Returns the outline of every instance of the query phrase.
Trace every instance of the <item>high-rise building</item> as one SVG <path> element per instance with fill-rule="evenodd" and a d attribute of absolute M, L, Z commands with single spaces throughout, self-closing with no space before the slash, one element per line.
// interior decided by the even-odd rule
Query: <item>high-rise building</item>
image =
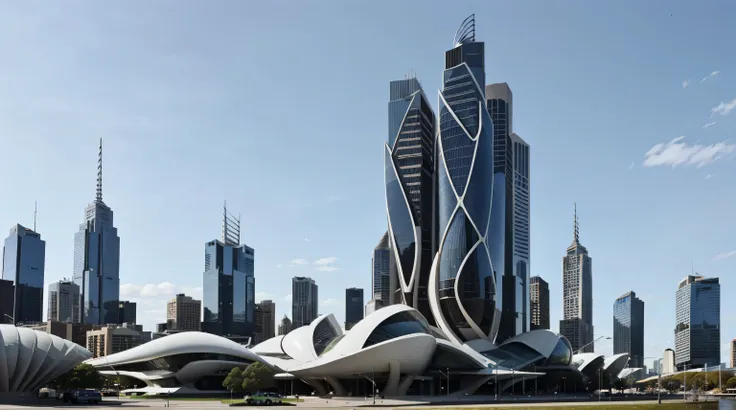
<path fill-rule="evenodd" d="M 79 313 L 80 289 L 74 282 L 66 280 L 62 280 L 57 282 L 50 284 L 48 290 L 48 303 L 47 320 L 52 321 L 75 323 L 80 323 Z"/>
<path fill-rule="evenodd" d="M 204 316 L 202 326 L 203 331 L 223 336 L 237 336 L 252 337 L 255 330 L 255 289 L 254 266 L 254 249 L 240 243 L 240 219 L 230 215 L 225 205 L 223 213 L 223 233 L 222 241 L 216 240 L 208 242 L 205 246 L 205 267 L 203 285 L 203 296 Z"/>
<path fill-rule="evenodd" d="M 395 265 L 394 260 L 391 255 L 391 251 L 388 230 L 382 237 L 380 241 L 373 251 L 372 258 L 372 300 L 368 302 L 372 304 L 374 310 L 391 304 L 392 292 L 391 293 L 392 286 L 391 282 L 393 269 L 395 276 Z"/>
<path fill-rule="evenodd" d="M 485 89 L 484 43 L 476 41 L 474 15 L 463 22 L 455 37 L 454 48 L 446 52 L 442 89 L 439 95 L 439 127 L 436 143 L 436 229 L 435 234 L 437 254 L 429 280 L 430 305 L 436 323 L 451 340 L 462 343 L 474 339 L 495 340 L 500 326 L 504 295 L 501 288 L 503 275 L 504 239 L 496 236 L 505 229 L 494 225 L 506 220 L 490 217 L 496 210 L 496 204 L 491 205 L 494 189 L 494 127 L 487 108 Z"/>
<path fill-rule="evenodd" d="M 363 289 L 357 288 L 347 288 L 345 294 L 345 329 L 349 330 L 364 317 L 363 313 L 364 303 Z"/>
<path fill-rule="evenodd" d="M 700 368 L 707 364 L 716 365 L 721 363 L 720 356 L 720 286 L 718 278 L 707 278 L 696 275 L 689 275 L 680 282 L 676 294 L 676 312 L 675 343 L 676 365 L 679 370 L 686 368 Z"/>
<path fill-rule="evenodd" d="M 167 330 L 172 331 L 200 331 L 201 327 L 202 307 L 202 302 L 182 293 L 178 294 L 167 303 Z"/>
<path fill-rule="evenodd" d="M 103 202 L 102 191 L 102 140 L 100 139 L 98 159 L 97 187 L 95 200 L 86 207 L 85 218 L 74 238 L 74 256 L 73 281 L 80 287 L 80 322 L 87 324 L 113 324 L 119 321 L 118 310 L 120 280 L 119 276 L 120 254 L 120 239 L 113 222 L 113 210 Z"/>
<path fill-rule="evenodd" d="M 13 281 L 13 310 L 12 315 L 14 323 L 34 323 L 41 322 L 43 318 L 43 300 L 45 256 L 45 242 L 41 238 L 40 234 L 32 230 L 17 224 L 11 228 L 9 236 L 5 239 L 3 251 L 2 279 Z"/>
<path fill-rule="evenodd" d="M 120 301 L 118 304 L 118 324 L 124 324 L 122 323 L 131 324 L 137 324 L 137 317 L 136 313 L 137 309 L 137 305 L 135 302 L 125 301 Z"/>
<path fill-rule="evenodd" d="M 306 277 L 294 277 L 292 280 L 292 330 L 309 324 L 318 317 L 318 287 L 313 279 Z"/>
<path fill-rule="evenodd" d="M 735 369 L 736 365 L 736 339 L 732 339 L 730 343 L 730 367 Z"/>
<path fill-rule="evenodd" d="M 511 133 L 512 178 L 513 208 L 512 216 L 513 244 L 513 255 L 512 260 L 515 296 L 521 292 L 522 298 L 515 297 L 515 307 L 517 324 L 521 318 L 521 332 L 516 325 L 517 334 L 531 330 L 531 302 L 529 298 L 530 276 L 530 163 L 530 147 L 524 140 L 515 133 Z"/>
<path fill-rule="evenodd" d="M 629 353 L 629 367 L 636 368 L 644 367 L 644 302 L 636 296 L 635 292 L 630 291 L 616 299 L 613 306 L 613 354 Z"/>
<path fill-rule="evenodd" d="M 14 291 L 14 283 L 12 280 L 8 280 L 0 279 L 0 324 L 10 323 L 11 324 L 13 323 L 13 319 Z"/>
<path fill-rule="evenodd" d="M 573 352 L 594 352 L 594 345 L 593 340 L 594 330 L 592 320 L 593 315 L 592 278 L 592 260 L 589 256 L 586 248 L 579 241 L 579 225 L 575 206 L 574 218 L 573 241 L 563 258 L 563 318 L 560 322 L 560 332 L 571 344 Z"/>
<path fill-rule="evenodd" d="M 534 276 L 530 278 L 530 307 L 531 317 L 530 330 L 545 329 L 550 329 L 550 300 L 549 287 L 548 283 L 538 276 Z"/>
<path fill-rule="evenodd" d="M 524 305 L 528 300 L 527 273 L 518 273 L 514 261 L 514 205 L 512 155 L 511 145 L 513 95 L 507 83 L 498 83 L 485 86 L 486 107 L 493 123 L 493 188 L 491 218 L 489 234 L 493 241 L 490 248 L 493 269 L 502 275 L 500 286 L 502 294 L 502 317 L 496 342 L 499 343 L 509 338 L 528 330 L 528 318 L 524 316 Z M 517 267 L 526 269 L 526 266 L 521 264 Z"/>
<path fill-rule="evenodd" d="M 433 194 L 435 116 L 430 104 L 419 82 L 415 77 L 390 82 L 390 100 L 388 106 L 388 135 L 384 153 L 386 203 L 389 228 L 388 232 L 391 254 L 394 260 L 399 293 L 395 295 L 396 301 L 417 308 L 431 323 L 432 319 L 428 298 L 427 287 L 433 256 L 432 246 L 433 224 Z"/>
<path fill-rule="evenodd" d="M 275 335 L 275 303 L 270 300 L 264 300 L 256 304 L 255 319 L 255 332 L 253 344 L 257 344 L 274 337 Z"/>
<path fill-rule="evenodd" d="M 285 315 L 284 316 L 278 326 L 278 335 L 285 335 L 289 333 L 292 329 L 292 323 L 290 319 Z"/>
<path fill-rule="evenodd" d="M 94 358 L 107 356 L 127 350 L 143 344 L 146 340 L 141 329 L 120 326 L 116 324 L 109 324 L 97 330 L 91 330 L 87 331 L 87 339 L 86 348 L 92 353 Z"/>

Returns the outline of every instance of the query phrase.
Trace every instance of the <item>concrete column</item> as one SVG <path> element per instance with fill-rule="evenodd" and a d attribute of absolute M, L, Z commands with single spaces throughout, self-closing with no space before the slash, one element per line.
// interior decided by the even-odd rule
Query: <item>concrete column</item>
<path fill-rule="evenodd" d="M 389 362 L 390 370 L 387 383 L 384 389 L 381 393 L 382 396 L 398 396 L 398 391 L 400 375 L 400 366 L 399 362 L 394 360 L 394 361 Z"/>
<path fill-rule="evenodd" d="M 325 380 L 332 388 L 335 396 L 339 396 L 344 397 L 348 396 L 348 394 L 347 390 L 343 385 L 337 378 L 333 377 L 325 377 Z"/>
<path fill-rule="evenodd" d="M 406 396 L 409 388 L 413 382 L 416 376 L 412 375 L 408 375 L 401 379 L 401 380 L 398 385 L 397 397 L 398 396 Z"/>
<path fill-rule="evenodd" d="M 326 396 L 327 394 L 327 389 L 326 391 L 324 380 L 316 379 L 302 379 L 304 382 L 313 388 L 318 396 Z"/>

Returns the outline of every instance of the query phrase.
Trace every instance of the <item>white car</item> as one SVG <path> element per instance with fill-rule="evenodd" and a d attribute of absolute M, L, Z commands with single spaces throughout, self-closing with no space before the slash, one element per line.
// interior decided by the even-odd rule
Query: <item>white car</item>
<path fill-rule="evenodd" d="M 245 402 L 248 404 L 262 404 L 266 405 L 277 404 L 282 404 L 283 396 L 277 393 L 267 392 L 258 392 L 256 393 L 245 397 Z"/>

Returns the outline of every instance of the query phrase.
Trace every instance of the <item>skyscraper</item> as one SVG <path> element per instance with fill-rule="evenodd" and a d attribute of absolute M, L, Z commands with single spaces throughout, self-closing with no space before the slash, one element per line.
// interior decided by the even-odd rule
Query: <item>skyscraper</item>
<path fill-rule="evenodd" d="M 275 304 L 270 300 L 264 300 L 256 304 L 255 321 L 255 329 L 256 327 L 253 344 L 258 344 L 275 336 Z"/>
<path fill-rule="evenodd" d="M 484 43 L 475 41 L 475 16 L 470 16 L 461 25 L 455 36 L 454 48 L 446 52 L 442 89 L 439 95 L 439 130 L 436 142 L 436 173 L 437 251 L 429 281 L 430 305 L 437 324 L 449 338 L 457 342 L 464 342 L 475 339 L 495 340 L 499 328 L 503 303 L 501 288 L 504 271 L 496 266 L 503 266 L 504 251 L 503 240 L 496 235 L 504 230 L 493 225 L 491 200 L 494 190 L 494 127 L 488 112 L 485 93 Z"/>
<path fill-rule="evenodd" d="M 11 280 L 0 279 L 0 324 L 13 323 L 14 291 L 14 282 Z"/>
<path fill-rule="evenodd" d="M 355 288 L 347 288 L 345 294 L 345 329 L 348 330 L 352 328 L 356 324 L 363 319 L 363 289 Z"/>
<path fill-rule="evenodd" d="M 511 133 L 510 138 L 511 143 L 513 200 L 512 224 L 513 236 L 513 255 L 512 260 L 515 296 L 521 292 L 522 298 L 515 298 L 517 317 L 521 318 L 521 328 L 516 327 L 518 334 L 531 330 L 531 312 L 529 295 L 530 277 L 530 147 L 524 140 L 515 133 Z"/>
<path fill-rule="evenodd" d="M 47 320 L 64 322 L 79 323 L 80 319 L 79 317 L 80 311 L 79 307 L 80 297 L 80 289 L 74 282 L 66 280 L 62 280 L 49 285 Z"/>
<path fill-rule="evenodd" d="M 644 302 L 636 296 L 635 292 L 630 291 L 616 299 L 613 306 L 613 354 L 629 353 L 629 367 L 638 368 L 644 366 Z"/>
<path fill-rule="evenodd" d="M 13 311 L 14 323 L 42 322 L 45 256 L 45 243 L 37 232 L 17 224 L 11 228 L 9 236 L 5 239 L 3 251 L 3 265 L 2 278 L 14 282 Z"/>
<path fill-rule="evenodd" d="M 292 330 L 310 324 L 318 315 L 318 287 L 313 279 L 306 277 L 293 277 L 292 282 Z"/>
<path fill-rule="evenodd" d="M 121 324 L 125 323 L 131 325 L 137 323 L 137 305 L 135 302 L 125 301 L 120 301 L 118 304 L 118 319 L 117 323 Z"/>
<path fill-rule="evenodd" d="M 103 202 L 102 191 L 102 139 L 100 139 L 98 159 L 97 188 L 95 200 L 86 207 L 85 218 L 74 238 L 74 256 L 73 281 L 80 287 L 80 322 L 87 324 L 105 324 L 118 322 L 118 306 L 120 281 L 119 274 L 120 252 L 120 239 L 114 226 L 112 209 Z"/>
<path fill-rule="evenodd" d="M 213 240 L 205 244 L 205 265 L 203 279 L 203 297 L 204 315 L 202 325 L 202 331 L 223 336 L 240 336 L 244 337 L 253 336 L 255 328 L 255 289 L 254 266 L 254 249 L 246 245 L 240 243 L 240 219 L 231 215 L 225 206 L 223 210 L 223 219 L 222 240 Z"/>
<path fill-rule="evenodd" d="M 579 228 L 576 209 L 575 205 L 573 243 L 567 248 L 567 252 L 563 259 L 563 318 L 560 322 L 560 333 L 568 339 L 575 354 L 580 350 L 584 352 L 594 352 L 593 336 L 594 332 L 592 321 L 593 300 L 592 295 L 592 260 L 589 256 L 587 249 L 579 242 Z"/>
<path fill-rule="evenodd" d="M 432 317 L 427 296 L 427 287 L 433 256 L 432 247 L 433 219 L 432 215 L 433 195 L 435 116 L 420 84 L 416 77 L 390 82 L 390 101 L 388 107 L 389 122 L 388 135 L 384 154 L 386 201 L 389 230 L 389 248 L 394 259 L 400 291 L 396 301 L 417 308 L 430 322 Z"/>
<path fill-rule="evenodd" d="M 732 368 L 736 367 L 736 339 L 732 339 L 730 343 L 730 367 Z"/>
<path fill-rule="evenodd" d="M 707 278 L 697 275 L 689 275 L 679 283 L 676 296 L 675 358 L 675 363 L 678 369 L 703 367 L 707 364 L 712 365 L 720 364 L 720 286 L 718 278 Z"/>
<path fill-rule="evenodd" d="M 373 251 L 371 264 L 372 266 L 372 300 L 368 303 L 372 305 L 374 310 L 391 304 L 391 273 L 395 268 L 394 260 L 391 255 L 388 230 L 382 237 L 380 241 Z"/>
<path fill-rule="evenodd" d="M 278 335 L 285 335 L 289 333 L 292 329 L 292 323 L 290 319 L 285 315 L 284 316 L 278 326 Z"/>
<path fill-rule="evenodd" d="M 201 301 L 193 298 L 182 293 L 178 294 L 167 303 L 167 330 L 172 331 L 200 331 L 201 327 L 202 307 Z"/>
<path fill-rule="evenodd" d="M 550 300 L 549 287 L 548 283 L 538 276 L 534 276 L 530 278 L 530 307 L 531 317 L 530 330 L 545 329 L 550 329 Z"/>

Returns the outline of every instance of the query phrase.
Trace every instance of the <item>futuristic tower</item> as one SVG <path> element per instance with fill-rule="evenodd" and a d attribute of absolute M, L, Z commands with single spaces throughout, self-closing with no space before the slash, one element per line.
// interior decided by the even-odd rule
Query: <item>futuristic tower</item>
<path fill-rule="evenodd" d="M 398 290 L 393 296 L 394 303 L 402 303 L 417 309 L 433 324 L 428 298 L 427 286 L 433 256 L 432 245 L 433 213 L 433 192 L 435 116 L 418 80 L 414 78 L 390 82 L 389 123 L 389 133 L 384 152 L 386 201 L 389 230 L 390 251 L 395 263 Z"/>
<path fill-rule="evenodd" d="M 443 88 L 439 94 L 439 127 L 436 143 L 437 173 L 436 177 L 437 191 L 436 201 L 438 245 L 429 280 L 430 304 L 435 319 L 448 338 L 461 342 L 477 339 L 495 340 L 501 320 L 502 292 L 497 292 L 497 284 L 502 283 L 503 272 L 495 272 L 492 264 L 493 246 L 502 242 L 489 234 L 493 188 L 494 133 L 485 98 L 484 43 L 475 41 L 475 16 L 470 16 L 462 24 L 455 36 L 454 48 L 446 52 L 446 67 L 443 77 Z M 503 249 L 495 251 L 503 257 Z"/>

